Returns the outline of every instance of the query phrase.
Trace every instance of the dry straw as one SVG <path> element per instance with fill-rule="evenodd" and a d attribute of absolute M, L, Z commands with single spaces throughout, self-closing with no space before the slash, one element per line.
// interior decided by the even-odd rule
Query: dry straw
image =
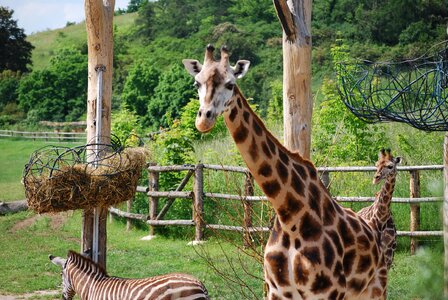
<path fill-rule="evenodd" d="M 101 159 L 95 165 L 86 158 L 91 149 L 86 146 L 69 149 L 56 148 L 51 150 L 36 151 L 25 168 L 23 180 L 29 208 L 38 213 L 57 212 L 78 209 L 87 209 L 100 206 L 105 207 L 129 200 L 135 195 L 137 184 L 143 168 L 146 164 L 147 150 L 143 148 L 127 148 L 122 151 L 115 150 L 111 147 L 105 151 L 103 146 Z"/>

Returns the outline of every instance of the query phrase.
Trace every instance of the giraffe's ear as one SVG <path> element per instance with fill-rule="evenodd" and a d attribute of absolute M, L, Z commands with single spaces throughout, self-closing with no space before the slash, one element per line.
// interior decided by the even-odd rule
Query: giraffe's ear
<path fill-rule="evenodd" d="M 246 74 L 248 70 L 250 65 L 250 61 L 246 60 L 239 60 L 233 68 L 232 67 L 234 74 L 235 78 L 242 78 Z"/>
<path fill-rule="evenodd" d="M 395 157 L 394 160 L 395 164 L 397 165 L 401 163 L 402 161 L 402 157 L 398 156 L 400 157 Z"/>
<path fill-rule="evenodd" d="M 188 59 L 183 59 L 182 62 L 187 70 L 193 77 L 197 75 L 202 69 L 202 65 L 198 60 Z"/>

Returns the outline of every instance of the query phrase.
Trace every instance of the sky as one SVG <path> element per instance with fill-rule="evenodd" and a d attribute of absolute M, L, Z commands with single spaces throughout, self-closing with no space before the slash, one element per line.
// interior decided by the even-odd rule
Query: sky
<path fill-rule="evenodd" d="M 17 21 L 19 28 L 23 28 L 28 36 L 29 35 L 36 32 L 65 27 L 67 22 L 80 22 L 85 19 L 84 6 L 84 0 L 0 0 L 0 6 L 5 6 L 14 10 L 13 19 Z M 115 0 L 115 11 L 119 8 L 126 8 L 128 4 L 129 0 Z"/>

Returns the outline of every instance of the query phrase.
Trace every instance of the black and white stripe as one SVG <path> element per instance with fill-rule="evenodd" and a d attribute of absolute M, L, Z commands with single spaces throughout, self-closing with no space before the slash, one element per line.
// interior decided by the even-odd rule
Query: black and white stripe
<path fill-rule="evenodd" d="M 207 290 L 201 282 L 192 276 L 187 274 L 171 274 L 139 279 L 128 279 L 108 276 L 104 269 L 89 259 L 73 251 L 69 251 L 67 259 L 56 257 L 50 255 L 50 259 L 54 264 L 62 266 L 63 292 L 63 299 L 72 299 L 75 294 L 79 295 L 81 299 L 96 300 L 94 299 L 109 300 L 117 299 L 122 300 L 132 299 L 151 300 L 171 300 L 175 299 L 186 300 L 205 300 L 209 299 Z"/>

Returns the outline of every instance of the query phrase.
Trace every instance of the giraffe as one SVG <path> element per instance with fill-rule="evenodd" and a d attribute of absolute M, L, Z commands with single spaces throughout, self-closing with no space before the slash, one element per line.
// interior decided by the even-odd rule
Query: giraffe
<path fill-rule="evenodd" d="M 397 165 L 401 163 L 401 157 L 393 157 L 390 149 L 385 150 L 384 147 L 379 154 L 379 158 L 375 165 L 377 169 L 374 176 L 373 184 L 378 184 L 381 180 L 385 179 L 385 180 L 380 192 L 376 193 L 375 200 L 373 204 L 358 211 L 358 215 L 369 221 L 375 218 L 379 219 L 380 223 L 383 226 L 381 238 L 381 242 L 382 248 L 385 253 L 385 257 L 387 268 L 390 269 L 393 261 L 394 253 L 396 246 L 396 230 L 390 210 L 390 204 L 394 190 L 397 171 Z"/>
<path fill-rule="evenodd" d="M 268 288 L 268 299 L 386 299 L 387 269 L 380 247 L 380 234 L 375 227 L 375 223 L 367 221 L 357 215 L 350 209 L 345 209 L 334 200 L 320 180 L 316 169 L 312 162 L 285 148 L 267 129 L 261 120 L 252 110 L 236 84 L 236 79 L 243 77 L 247 73 L 250 63 L 246 60 L 239 60 L 234 66 L 230 66 L 228 49 L 221 47 L 221 60 L 215 61 L 213 46 L 207 45 L 204 62 L 184 58 L 183 63 L 187 70 L 195 79 L 195 86 L 198 90 L 200 106 L 195 123 L 197 129 L 201 132 L 207 132 L 212 129 L 218 116 L 223 114 L 226 125 L 237 147 L 253 177 L 272 205 L 278 217 L 271 232 L 264 254 L 264 275 Z"/>

